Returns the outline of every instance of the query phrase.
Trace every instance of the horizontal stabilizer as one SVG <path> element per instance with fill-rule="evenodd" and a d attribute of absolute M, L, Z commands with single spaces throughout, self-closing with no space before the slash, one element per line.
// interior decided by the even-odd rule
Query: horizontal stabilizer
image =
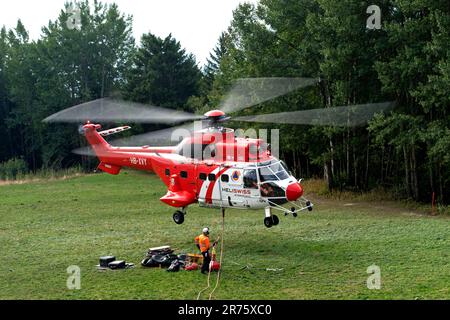
<path fill-rule="evenodd" d="M 104 137 L 115 134 L 126 131 L 131 129 L 131 127 L 129 126 L 122 126 L 124 127 L 119 127 L 103 131 L 99 132 L 100 135 Z"/>
<path fill-rule="evenodd" d="M 119 166 L 109 164 L 102 162 L 101 162 L 98 167 L 98 169 L 104 172 L 108 173 L 112 175 L 117 175 L 120 173 L 121 169 L 121 167 Z"/>

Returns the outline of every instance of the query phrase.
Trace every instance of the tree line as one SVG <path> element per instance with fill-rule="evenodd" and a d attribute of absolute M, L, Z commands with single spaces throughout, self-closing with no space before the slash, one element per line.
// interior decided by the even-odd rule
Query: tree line
<path fill-rule="evenodd" d="M 447 0 L 379 0 L 374 2 L 346 0 L 262 0 L 256 5 L 243 3 L 235 10 L 229 28 L 222 33 L 205 66 L 200 67 L 192 54 L 187 53 L 172 35 L 162 39 L 150 33 L 143 35 L 138 45 L 132 37 L 132 18 L 120 12 L 118 6 L 86 1 L 73 3 L 80 7 L 81 28 L 70 28 L 66 22 L 70 15 L 69 2 L 57 18 L 42 29 L 42 36 L 36 41 L 30 41 L 27 30 L 20 21 L 13 30 L 1 29 L 0 40 L 0 162 L 21 158 L 32 171 L 41 168 L 65 168 L 82 163 L 85 168 L 91 168 L 93 164 L 84 158 L 71 154 L 71 150 L 85 143 L 73 126 L 42 123 L 42 119 L 53 113 L 79 103 L 107 96 L 120 96 L 129 100 L 199 112 L 216 107 L 235 79 L 247 77 L 312 77 L 322 79 L 318 85 L 292 93 L 241 112 L 245 115 L 320 108 L 393 100 L 397 102 L 394 110 L 376 116 L 366 125 L 355 127 L 330 127 L 306 125 L 277 125 L 281 130 L 280 153 L 298 177 L 324 177 L 330 189 L 363 191 L 381 187 L 400 197 L 429 201 L 433 192 L 441 204 L 450 202 L 450 92 L 450 8 Z M 381 8 L 381 29 L 367 29 L 366 24 L 368 18 L 367 9 L 373 3 Z"/>

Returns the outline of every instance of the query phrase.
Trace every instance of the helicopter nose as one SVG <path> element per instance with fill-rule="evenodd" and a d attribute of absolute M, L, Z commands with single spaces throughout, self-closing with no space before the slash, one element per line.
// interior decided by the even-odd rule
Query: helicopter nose
<path fill-rule="evenodd" d="M 289 201 L 294 201 L 301 197 L 303 194 L 303 190 L 300 184 L 298 183 L 291 183 L 286 189 L 286 196 Z"/>

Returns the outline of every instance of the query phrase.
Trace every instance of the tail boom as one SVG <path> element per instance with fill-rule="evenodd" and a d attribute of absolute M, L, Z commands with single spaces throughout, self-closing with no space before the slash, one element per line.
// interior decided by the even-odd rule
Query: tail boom
<path fill-rule="evenodd" d="M 120 173 L 122 167 L 127 167 L 139 170 L 148 171 L 153 171 L 151 157 L 157 153 L 172 153 L 175 151 L 175 147 L 150 147 L 146 146 L 142 147 L 113 147 L 102 137 L 104 132 L 97 132 L 101 129 L 101 125 L 88 123 L 83 126 L 85 136 L 94 151 L 100 162 L 98 169 L 111 174 L 116 175 Z M 108 131 L 112 131 L 116 129 L 106 130 Z"/>

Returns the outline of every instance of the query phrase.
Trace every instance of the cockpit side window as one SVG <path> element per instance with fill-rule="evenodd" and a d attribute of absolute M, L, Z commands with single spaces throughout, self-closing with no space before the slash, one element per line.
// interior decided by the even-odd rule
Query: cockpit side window
<path fill-rule="evenodd" d="M 258 188 L 258 184 L 256 170 L 252 169 L 250 170 L 244 170 L 243 180 L 244 182 L 244 186 L 245 188 L 256 189 Z"/>
<path fill-rule="evenodd" d="M 269 169 L 269 167 L 258 168 L 259 172 L 260 180 L 261 182 L 272 181 L 277 181 L 278 179 L 276 175 Z"/>

